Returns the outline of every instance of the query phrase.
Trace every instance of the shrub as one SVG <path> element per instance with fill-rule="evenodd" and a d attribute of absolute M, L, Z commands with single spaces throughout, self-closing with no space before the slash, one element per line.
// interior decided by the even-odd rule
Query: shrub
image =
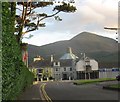
<path fill-rule="evenodd" d="M 22 90 L 31 84 L 32 84 L 33 79 L 33 75 L 24 64 L 22 61 L 22 55 L 19 44 L 17 43 L 16 38 L 14 34 L 14 28 L 15 14 L 15 10 L 16 9 L 12 10 L 15 6 L 15 3 L 13 2 L 3 2 L 2 5 L 2 100 L 13 100 L 19 95 Z"/>

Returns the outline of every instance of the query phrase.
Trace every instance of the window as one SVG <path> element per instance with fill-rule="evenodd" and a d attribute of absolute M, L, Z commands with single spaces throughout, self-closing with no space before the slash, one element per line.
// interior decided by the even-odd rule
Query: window
<path fill-rule="evenodd" d="M 55 62 L 55 65 L 58 65 L 58 62 Z"/>
<path fill-rule="evenodd" d="M 56 68 L 56 71 L 58 71 L 58 68 Z"/>
<path fill-rule="evenodd" d="M 58 62 L 54 62 L 54 66 L 60 66 L 60 63 Z"/>
<path fill-rule="evenodd" d="M 70 71 L 72 71 L 72 68 L 70 66 Z"/>
<path fill-rule="evenodd" d="M 42 73 L 42 69 L 39 69 L 38 72 L 41 73 Z"/>
<path fill-rule="evenodd" d="M 66 68 L 64 68 L 64 71 L 66 71 Z"/>

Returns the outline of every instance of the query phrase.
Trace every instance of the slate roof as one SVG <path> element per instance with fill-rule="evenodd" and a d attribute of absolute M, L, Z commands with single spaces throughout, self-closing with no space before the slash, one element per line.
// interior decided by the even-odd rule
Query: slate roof
<path fill-rule="evenodd" d="M 31 64 L 30 67 L 34 68 L 32 67 L 37 68 L 44 67 L 42 68 L 47 67 L 51 67 L 52 65 L 52 63 L 48 60 L 37 60 Z"/>
<path fill-rule="evenodd" d="M 60 59 L 60 60 L 63 59 L 61 60 L 71 59 L 76 60 L 78 57 L 72 53 L 72 51 L 71 47 L 68 47 L 67 53 L 65 53 Z"/>
<path fill-rule="evenodd" d="M 78 58 L 78 57 L 71 53 L 67 53 L 63 55 L 60 59 L 64 59 L 62 60 L 67 59 L 74 59 Z"/>
<path fill-rule="evenodd" d="M 60 67 L 68 67 L 72 66 L 73 61 L 72 63 L 73 60 L 72 59 L 68 59 L 64 60 L 60 60 Z"/>

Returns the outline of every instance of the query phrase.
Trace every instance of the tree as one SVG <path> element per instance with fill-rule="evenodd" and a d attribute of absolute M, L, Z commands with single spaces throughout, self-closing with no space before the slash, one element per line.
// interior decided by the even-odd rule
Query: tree
<path fill-rule="evenodd" d="M 42 20 L 52 17 L 56 18 L 54 19 L 60 21 L 63 20 L 58 16 L 56 15 L 61 12 L 69 13 L 74 12 L 76 11 L 76 7 L 71 4 L 71 3 L 75 3 L 71 1 L 67 3 L 68 2 L 62 2 L 58 5 L 55 5 L 55 2 L 51 1 L 47 2 L 49 1 L 45 2 L 46 1 L 37 2 L 32 2 L 32 0 L 31 1 L 25 2 L 17 2 L 17 5 L 22 6 L 22 9 L 18 8 L 15 9 L 18 9 L 21 13 L 21 15 L 16 15 L 16 20 L 15 31 L 15 35 L 16 33 L 18 43 L 20 44 L 23 36 L 27 33 L 33 31 L 38 30 L 40 26 L 41 27 L 45 27 L 45 23 L 41 23 L 41 21 L 44 21 Z M 39 9 L 44 7 L 48 7 L 46 6 L 52 6 L 53 8 L 54 14 L 49 15 L 43 12 L 44 13 L 36 13 L 35 10 L 36 8 L 40 8 Z"/>

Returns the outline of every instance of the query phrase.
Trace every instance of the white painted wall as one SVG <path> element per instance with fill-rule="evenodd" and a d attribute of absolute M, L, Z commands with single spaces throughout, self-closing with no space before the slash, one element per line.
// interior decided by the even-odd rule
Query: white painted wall
<path fill-rule="evenodd" d="M 90 59 L 90 65 L 92 66 L 92 70 L 98 70 L 98 62 L 93 59 Z"/>
<path fill-rule="evenodd" d="M 75 77 L 74 73 L 75 75 L 75 70 L 71 67 L 57 67 L 55 66 L 53 69 L 53 74 L 54 72 L 53 77 L 57 80 L 61 80 L 62 79 L 62 75 L 63 73 L 67 73 L 67 75 L 73 78 L 75 78 Z M 58 71 L 56 71 L 56 67 L 58 69 Z M 72 68 L 72 71 L 70 71 L 70 68 Z M 63 69 L 66 68 L 66 71 Z"/>
<path fill-rule="evenodd" d="M 81 60 L 77 62 L 76 67 L 76 71 L 85 71 L 85 66 L 84 68 L 85 64 L 85 61 L 83 60 Z M 90 59 L 90 64 L 92 68 L 92 70 L 98 70 L 98 62 L 93 59 Z"/>
<path fill-rule="evenodd" d="M 83 60 L 81 60 L 77 62 L 76 65 L 76 71 L 85 71 L 84 67 L 85 63 Z"/>
<path fill-rule="evenodd" d="M 112 67 L 111 69 L 107 69 L 105 68 L 104 70 L 106 71 L 102 71 L 103 69 L 100 69 L 99 74 L 99 78 L 116 78 L 116 77 L 119 73 L 119 71 L 112 71 Z"/>

